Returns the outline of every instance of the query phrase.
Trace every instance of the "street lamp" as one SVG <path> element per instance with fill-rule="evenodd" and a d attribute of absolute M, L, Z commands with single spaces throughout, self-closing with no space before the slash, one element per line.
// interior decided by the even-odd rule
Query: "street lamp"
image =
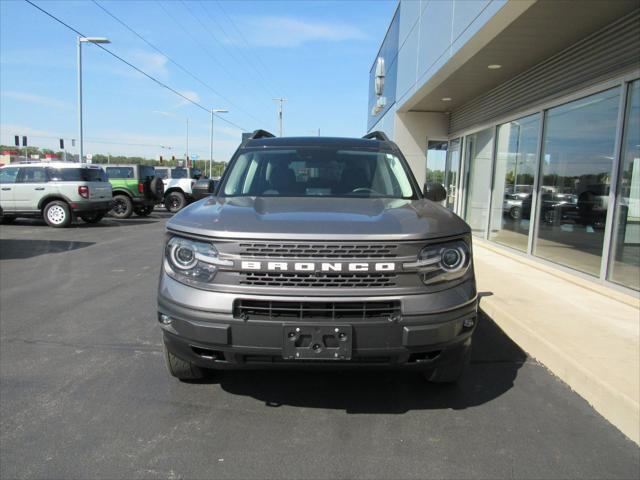
<path fill-rule="evenodd" d="M 82 99 L 82 43 L 106 44 L 111 43 L 109 39 L 101 37 L 85 37 L 79 36 L 77 44 L 77 72 L 78 78 L 77 82 L 78 92 L 78 117 L 79 139 L 79 162 L 82 163 L 84 154 L 83 145 L 83 122 Z"/>
<path fill-rule="evenodd" d="M 214 113 L 228 113 L 228 110 L 224 109 L 211 109 L 211 124 L 210 145 L 210 149 L 209 172 L 209 177 L 211 178 L 213 177 L 212 173 L 213 151 L 214 126 Z"/>

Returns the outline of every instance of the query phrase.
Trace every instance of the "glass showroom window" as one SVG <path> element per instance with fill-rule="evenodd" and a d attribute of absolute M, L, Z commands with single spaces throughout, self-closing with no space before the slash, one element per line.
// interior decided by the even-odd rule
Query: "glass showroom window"
<path fill-rule="evenodd" d="M 465 219 L 470 226 L 474 234 L 484 236 L 487 223 L 491 168 L 493 149 L 493 127 L 477 133 L 467 136 L 466 162 L 468 174 L 465 215 Z"/>
<path fill-rule="evenodd" d="M 446 208 L 453 211 L 457 208 L 456 204 L 459 190 L 459 179 L 460 165 L 462 142 L 462 138 L 451 140 L 447 156 L 447 163 L 444 186 L 447 192 L 447 198 L 445 204 Z"/>
<path fill-rule="evenodd" d="M 533 252 L 541 257 L 593 275 L 599 275 L 604 238 L 604 230 L 609 208 L 608 199 L 614 153 L 620 90 L 616 88 L 548 110 L 545 115 L 544 139 L 542 159 L 542 178 L 538 206 L 537 238 Z"/>
<path fill-rule="evenodd" d="M 617 196 L 617 204 L 612 244 L 611 249 L 612 253 L 609 268 L 609 280 L 640 291 L 640 80 L 636 80 L 629 87 L 621 156 L 620 174 L 618 179 Z"/>
<path fill-rule="evenodd" d="M 447 157 L 448 141 L 428 141 L 426 164 L 426 182 L 438 183 L 444 186 L 445 180 L 446 158 Z"/>
<path fill-rule="evenodd" d="M 539 134 L 540 115 L 536 114 L 498 126 L 496 158 L 494 173 L 494 189 L 492 193 L 490 228 L 489 239 L 525 252 L 527 251 L 529 227 L 531 215 L 532 196 L 536 167 L 537 149 Z"/>

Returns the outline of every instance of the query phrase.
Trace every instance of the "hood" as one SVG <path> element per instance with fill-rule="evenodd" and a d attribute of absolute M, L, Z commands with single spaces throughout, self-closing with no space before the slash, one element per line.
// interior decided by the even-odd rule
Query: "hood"
<path fill-rule="evenodd" d="M 463 234 L 470 232 L 468 225 L 456 215 L 438 204 L 425 199 L 417 200 L 356 198 L 254 197 L 209 197 L 187 207 L 174 216 L 166 226 L 170 230 L 212 237 L 260 239 L 309 240 L 406 240 L 437 238 Z"/>

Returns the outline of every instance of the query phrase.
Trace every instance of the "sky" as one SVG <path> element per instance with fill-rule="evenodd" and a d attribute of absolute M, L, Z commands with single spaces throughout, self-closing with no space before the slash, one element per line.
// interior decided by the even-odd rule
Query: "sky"
<path fill-rule="evenodd" d="M 368 73 L 398 2 L 394 0 L 360 1 L 335 0 L 331 1 L 215 1 L 150 0 L 142 1 L 32 1 L 86 36 L 110 38 L 108 49 L 183 95 L 173 94 L 94 45 L 83 44 L 83 101 L 85 153 L 183 157 L 186 151 L 187 127 L 189 123 L 189 154 L 209 159 L 210 114 L 187 100 L 192 100 L 206 108 L 230 110 L 219 115 L 232 123 L 214 118 L 214 159 L 227 161 L 239 144 L 242 130 L 266 129 L 278 134 L 277 97 L 284 97 L 284 134 L 288 136 L 316 135 L 361 136 L 366 132 Z M 65 138 L 67 150 L 75 152 L 70 140 L 77 137 L 77 34 L 22 0 L 0 0 L 0 143 L 12 145 L 14 135 L 28 135 L 30 145 L 58 150 L 58 138 Z M 150 43 L 155 49 L 101 9 L 100 5 Z"/>

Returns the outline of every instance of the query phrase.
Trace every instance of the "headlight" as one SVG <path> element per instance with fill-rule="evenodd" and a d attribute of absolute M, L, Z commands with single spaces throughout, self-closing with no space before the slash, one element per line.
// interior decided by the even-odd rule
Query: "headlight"
<path fill-rule="evenodd" d="M 170 238 L 166 245 L 165 254 L 165 270 L 169 276 L 183 283 L 196 286 L 209 283 L 213 280 L 219 266 L 232 265 L 231 261 L 219 259 L 217 250 L 211 243 L 203 242 L 174 236 Z"/>
<path fill-rule="evenodd" d="M 404 264 L 404 268 L 416 269 L 425 284 L 430 285 L 442 282 L 455 280 L 463 276 L 468 270 L 471 263 L 470 252 L 468 245 L 465 241 L 460 240 L 443 244 L 425 246 L 418 255 L 418 261 Z"/>

